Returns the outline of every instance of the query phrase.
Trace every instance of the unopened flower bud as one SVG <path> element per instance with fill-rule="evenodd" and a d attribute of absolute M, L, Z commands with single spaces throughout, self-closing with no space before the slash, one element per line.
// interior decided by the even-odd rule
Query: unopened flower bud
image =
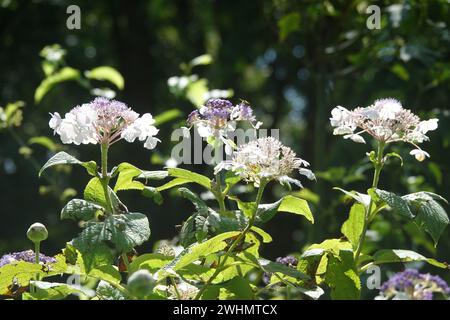
<path fill-rule="evenodd" d="M 156 282 L 152 275 L 149 271 L 144 269 L 145 270 L 140 270 L 135 272 L 129 277 L 127 286 L 129 291 L 134 296 L 138 298 L 142 298 L 152 293 L 152 291 L 156 284 Z"/>
<path fill-rule="evenodd" d="M 40 242 L 47 239 L 48 235 L 48 232 L 46 228 L 43 224 L 39 223 L 33 223 L 29 228 L 27 232 L 27 236 L 32 242 L 37 243 L 35 242 Z"/>

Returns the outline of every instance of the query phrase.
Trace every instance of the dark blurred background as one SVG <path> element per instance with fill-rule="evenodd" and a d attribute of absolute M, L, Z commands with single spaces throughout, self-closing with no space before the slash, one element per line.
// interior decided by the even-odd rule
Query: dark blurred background
<path fill-rule="evenodd" d="M 275 241 L 264 246 L 264 254 L 271 258 L 299 251 L 308 244 L 332 237 L 340 237 L 340 225 L 346 219 L 349 206 L 332 187 L 337 186 L 364 192 L 369 186 L 372 173 L 365 157 L 371 146 L 355 144 L 333 135 L 328 120 L 331 109 L 338 104 L 349 107 L 366 106 L 382 96 L 400 99 L 404 106 L 424 118 L 439 117 L 439 128 L 423 146 L 432 158 L 420 163 L 409 155 L 409 146 L 392 146 L 405 160 L 404 167 L 394 161 L 385 167 L 380 183 L 382 188 L 402 194 L 420 190 L 435 191 L 450 200 L 450 117 L 449 99 L 450 95 L 450 4 L 446 1 L 309 1 L 267 0 L 261 1 L 165 0 L 143 1 L 28 1 L 0 0 L 0 106 L 19 100 L 25 103 L 21 125 L 10 130 L 0 130 L 0 254 L 30 248 L 24 232 L 32 222 L 41 221 L 48 226 L 51 238 L 43 244 L 45 253 L 54 254 L 80 230 L 75 223 L 59 220 L 59 213 L 66 201 L 77 194 L 81 196 L 88 177 L 80 167 L 48 170 L 45 178 L 38 178 L 36 170 L 49 158 L 49 151 L 40 145 L 27 143 L 32 136 L 51 136 L 48 112 L 64 113 L 74 106 L 92 99 L 90 92 L 76 81 L 67 81 L 57 85 L 37 104 L 34 100 L 34 91 L 44 78 L 39 53 L 46 45 L 59 44 L 66 50 L 65 63 L 80 71 L 104 65 L 115 67 L 125 78 L 125 88 L 116 95 L 138 112 L 157 115 L 170 109 L 181 110 L 180 116 L 160 125 L 162 143 L 153 151 L 144 150 L 140 144 L 119 143 L 110 152 L 110 166 L 126 160 L 143 169 L 162 169 L 173 145 L 169 140 L 170 134 L 194 107 L 190 100 L 169 91 L 168 78 L 192 72 L 207 80 L 210 89 L 234 89 L 233 101 L 243 98 L 250 102 L 266 128 L 280 128 L 281 140 L 309 162 L 319 178 L 317 183 L 306 182 L 302 195 L 310 201 L 317 222 L 312 226 L 299 216 L 280 214 L 267 227 Z M 445 231 L 437 247 L 412 224 L 386 212 L 373 226 L 373 241 L 368 244 L 375 247 L 411 249 L 443 261 L 450 261 L 450 231 Z M 131 190 L 121 195 L 130 208 L 148 214 L 152 230 L 151 241 L 173 238 L 177 233 L 176 227 L 194 211 L 191 204 L 170 192 L 164 192 L 165 202 L 160 206 Z M 65 150 L 76 155 L 82 160 L 100 160 L 97 146 L 64 146 Z M 67 7 L 76 3 L 81 9 L 81 30 L 70 30 L 66 27 Z M 368 5 L 378 5 L 381 10 L 381 28 L 371 30 L 366 25 Z M 187 70 L 179 65 L 203 54 L 210 54 L 214 63 Z M 273 201 L 282 190 L 273 185 L 264 197 L 266 202 Z M 450 280 L 447 273 L 426 267 L 429 272 L 438 273 Z M 197 166 L 192 169 L 210 174 L 210 168 Z M 150 244 L 139 251 L 149 251 Z"/>

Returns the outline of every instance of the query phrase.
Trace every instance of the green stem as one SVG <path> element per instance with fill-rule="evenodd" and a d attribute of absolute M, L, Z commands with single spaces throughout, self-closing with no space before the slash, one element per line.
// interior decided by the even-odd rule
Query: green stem
<path fill-rule="evenodd" d="M 126 253 L 122 253 L 121 256 L 121 257 L 126 268 L 126 270 L 129 274 L 129 264 L 128 257 Z"/>
<path fill-rule="evenodd" d="M 174 290 L 178 300 L 181 300 L 181 295 L 177 287 L 175 280 L 174 281 L 173 277 L 170 277 L 171 282 L 174 288 Z"/>
<path fill-rule="evenodd" d="M 193 300 L 198 300 L 202 295 L 206 289 L 212 282 L 220 273 L 226 262 L 234 250 L 241 242 L 252 227 L 255 221 L 257 212 L 258 211 L 258 207 L 261 201 L 264 190 L 268 182 L 263 180 L 260 184 L 256 198 L 255 203 L 255 209 L 252 214 L 246 227 L 245 228 L 234 241 L 229 248 L 225 254 L 222 260 L 214 273 L 199 291 Z"/>
<path fill-rule="evenodd" d="M 113 214 L 113 208 L 111 200 L 108 186 L 109 184 L 110 178 L 108 174 L 107 164 L 108 162 L 108 151 L 109 147 L 108 143 L 102 143 L 101 146 L 101 182 L 105 196 L 105 197 L 107 208 L 110 214 Z"/>
<path fill-rule="evenodd" d="M 217 186 L 216 198 L 219 205 L 220 212 L 224 212 L 226 211 L 225 200 L 224 202 L 225 197 L 223 191 L 222 193 L 222 189 L 220 173 L 215 174 L 215 178 Z"/>
<path fill-rule="evenodd" d="M 358 246 L 355 255 L 355 265 L 357 265 L 359 259 L 361 254 L 362 249 L 364 245 L 365 240 L 365 236 L 370 222 L 372 218 L 373 213 L 372 211 L 373 199 L 371 198 L 369 205 L 365 212 L 365 217 L 364 221 L 363 230 L 360 237 Z M 379 142 L 377 152 L 376 159 L 374 165 L 374 173 L 372 185 L 372 188 L 375 189 L 378 187 L 379 180 L 382 168 L 383 168 L 383 162 L 385 142 Z"/>
<path fill-rule="evenodd" d="M 34 243 L 35 245 L 35 262 L 38 266 L 40 263 L 40 257 L 39 259 L 40 253 L 40 242 L 38 241 Z M 35 293 L 36 292 L 36 288 L 34 285 L 30 285 L 30 291 L 31 293 Z M 36 272 L 34 280 L 37 281 L 41 280 L 40 279 L 40 276 L 38 272 L 37 274 Z"/>

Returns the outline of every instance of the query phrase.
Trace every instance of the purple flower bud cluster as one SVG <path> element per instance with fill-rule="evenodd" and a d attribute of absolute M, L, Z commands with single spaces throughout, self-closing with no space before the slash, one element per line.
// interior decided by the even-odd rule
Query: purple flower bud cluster
<path fill-rule="evenodd" d="M 235 106 L 228 100 L 215 98 L 207 101 L 203 107 L 190 113 L 187 119 L 187 124 L 190 126 L 199 122 L 208 122 L 216 127 L 225 126 L 228 121 L 248 121 L 252 122 L 255 121 L 252 108 L 247 103 L 243 102 Z"/>
<path fill-rule="evenodd" d="M 25 251 L 17 252 L 16 252 L 3 255 L 0 259 L 0 267 L 4 267 L 2 266 L 13 263 L 20 261 L 24 261 L 32 263 L 34 263 L 35 259 L 35 255 L 34 251 L 30 250 Z M 56 259 L 52 257 L 47 256 L 43 254 L 40 254 L 39 257 L 40 262 L 45 264 L 54 263 L 56 262 Z"/>
<path fill-rule="evenodd" d="M 298 260 L 295 257 L 291 256 L 288 256 L 284 257 L 278 257 L 276 260 L 276 262 L 292 268 L 296 268 L 298 264 Z M 271 280 L 272 273 L 264 273 L 262 277 L 263 282 L 267 285 L 268 284 L 270 283 L 270 278 Z"/>
<path fill-rule="evenodd" d="M 442 293 L 446 295 L 450 294 L 450 288 L 446 282 L 440 277 L 429 274 L 422 274 L 418 271 L 414 269 L 406 269 L 405 271 L 397 273 L 382 285 L 380 289 L 380 294 L 385 298 L 393 298 L 397 296 L 406 297 L 412 300 L 433 300 L 433 293 Z"/>

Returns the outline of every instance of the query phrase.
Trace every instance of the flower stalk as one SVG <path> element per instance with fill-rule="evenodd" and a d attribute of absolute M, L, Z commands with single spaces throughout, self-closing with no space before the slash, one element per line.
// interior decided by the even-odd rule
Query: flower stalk
<path fill-rule="evenodd" d="M 366 208 L 365 213 L 365 217 L 364 221 L 363 230 L 360 236 L 359 243 L 355 255 L 355 264 L 357 265 L 359 257 L 360 257 L 362 248 L 364 244 L 368 227 L 374 215 L 375 210 L 372 210 L 373 203 L 373 199 L 371 198 L 368 208 Z M 384 158 L 384 154 L 385 142 L 378 142 L 378 147 L 376 157 L 374 163 L 374 173 L 372 185 L 372 189 L 376 189 L 378 186 L 380 176 L 384 163 L 383 156 Z"/>
<path fill-rule="evenodd" d="M 193 300 L 199 300 L 206 289 L 212 282 L 220 273 L 224 267 L 227 261 L 231 254 L 234 250 L 241 242 L 245 237 L 252 227 L 255 221 L 258 210 L 259 205 L 261 201 L 264 190 L 268 182 L 267 180 L 263 179 L 260 184 L 257 195 L 255 201 L 255 208 L 250 218 L 246 227 L 233 242 L 225 254 L 221 262 L 212 276 L 208 280 L 205 284 L 199 291 Z"/>

